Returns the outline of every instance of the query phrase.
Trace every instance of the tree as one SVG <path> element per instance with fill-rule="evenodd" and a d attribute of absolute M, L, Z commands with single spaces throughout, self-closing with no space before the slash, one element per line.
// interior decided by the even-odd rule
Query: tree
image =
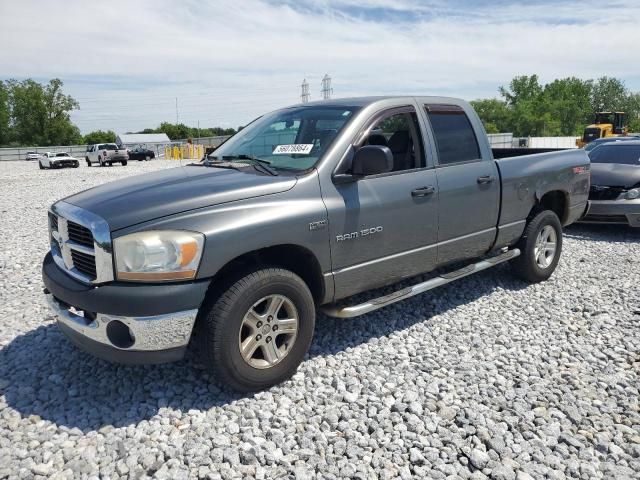
<path fill-rule="evenodd" d="M 31 79 L 27 79 L 22 81 L 10 80 L 6 82 L 10 115 L 9 126 L 11 141 L 19 145 L 61 145 L 77 143 L 82 139 L 79 130 L 70 120 L 70 111 L 79 108 L 79 104 L 72 97 L 62 93 L 63 82 L 58 79 L 53 79 L 45 86 Z"/>
<path fill-rule="evenodd" d="M 590 100 L 592 112 L 605 111 L 619 111 L 623 109 L 628 99 L 629 93 L 621 80 L 604 76 L 594 82 Z"/>
<path fill-rule="evenodd" d="M 83 137 L 83 143 L 89 145 L 101 143 L 115 143 L 116 139 L 116 133 L 110 130 L 107 131 L 97 130 L 91 132 L 87 134 Z"/>
<path fill-rule="evenodd" d="M 495 133 L 506 132 L 510 129 L 511 113 L 507 105 L 507 103 L 498 99 L 479 99 L 470 102 L 473 107 L 481 119 L 488 134 L 489 133 Z"/>
<path fill-rule="evenodd" d="M 4 82 L 0 81 L 0 145 L 7 145 L 10 141 L 10 133 L 11 135 L 9 124 L 10 117 L 9 102 L 9 95 L 7 87 Z"/>
<path fill-rule="evenodd" d="M 580 135 L 585 126 L 591 119 L 591 112 L 590 97 L 592 93 L 592 80 L 579 80 L 576 76 L 563 79 L 558 79 L 544 86 L 542 97 L 542 109 L 552 123 L 549 130 L 545 132 L 546 135 L 563 136 Z"/>

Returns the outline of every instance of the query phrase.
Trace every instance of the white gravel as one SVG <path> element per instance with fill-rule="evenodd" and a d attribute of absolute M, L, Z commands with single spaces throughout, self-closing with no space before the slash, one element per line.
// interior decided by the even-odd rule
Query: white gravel
<path fill-rule="evenodd" d="M 224 392 L 214 385 L 192 357 L 174 365 L 138 367 L 113 366 L 76 350 L 59 332 L 41 298 L 40 263 L 47 249 L 46 208 L 55 200 L 82 189 L 117 178 L 177 165 L 159 160 L 120 167 L 38 171 L 36 163 L 0 163 L 0 478 L 297 478 L 387 478 L 482 479 L 579 478 L 583 479 L 640 478 L 640 411 L 638 401 L 640 362 L 640 230 L 583 226 L 568 228 L 560 268 L 548 282 L 530 287 L 512 277 L 505 265 L 355 320 L 341 321 L 320 317 L 310 355 L 290 382 L 248 397 Z"/>

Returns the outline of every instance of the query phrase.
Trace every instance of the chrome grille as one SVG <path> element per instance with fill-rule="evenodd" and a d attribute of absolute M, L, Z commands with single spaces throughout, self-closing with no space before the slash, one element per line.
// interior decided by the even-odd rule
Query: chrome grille
<path fill-rule="evenodd" d="M 81 225 L 71 221 L 68 221 L 67 223 L 69 239 L 77 243 L 93 248 L 94 242 L 93 235 L 91 230 Z"/>
<path fill-rule="evenodd" d="M 49 217 L 51 252 L 57 265 L 71 276 L 85 283 L 101 283 L 113 280 L 113 273 L 110 231 L 107 224 L 103 219 L 92 213 L 65 202 L 59 202 L 53 205 Z"/>

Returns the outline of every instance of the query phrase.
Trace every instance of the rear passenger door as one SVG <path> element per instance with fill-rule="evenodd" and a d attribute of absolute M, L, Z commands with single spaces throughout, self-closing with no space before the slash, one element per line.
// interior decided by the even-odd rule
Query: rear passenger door
<path fill-rule="evenodd" d="M 464 109 L 456 105 L 431 104 L 424 107 L 434 136 L 437 155 L 436 173 L 438 182 L 439 202 L 438 225 L 438 265 L 476 257 L 485 254 L 491 247 L 495 239 L 499 211 L 500 191 L 500 183 L 496 163 L 491 159 L 482 159 L 479 144 L 473 127 Z"/>

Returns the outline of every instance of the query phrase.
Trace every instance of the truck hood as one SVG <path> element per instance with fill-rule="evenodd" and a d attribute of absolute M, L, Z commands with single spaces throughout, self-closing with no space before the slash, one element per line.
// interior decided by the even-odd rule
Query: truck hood
<path fill-rule="evenodd" d="M 131 226 L 135 224 L 186 211 L 233 201 L 282 192 L 291 189 L 297 182 L 296 177 L 270 176 L 258 174 L 252 167 L 247 167 L 246 171 L 198 166 L 184 166 L 136 176 L 105 184 L 79 193 L 63 199 L 67 202 L 95 213 L 107 221 L 112 231 Z"/>
<path fill-rule="evenodd" d="M 591 163 L 591 184 L 603 186 L 616 186 L 629 188 L 634 186 L 640 182 L 640 166 L 615 163 Z"/>

